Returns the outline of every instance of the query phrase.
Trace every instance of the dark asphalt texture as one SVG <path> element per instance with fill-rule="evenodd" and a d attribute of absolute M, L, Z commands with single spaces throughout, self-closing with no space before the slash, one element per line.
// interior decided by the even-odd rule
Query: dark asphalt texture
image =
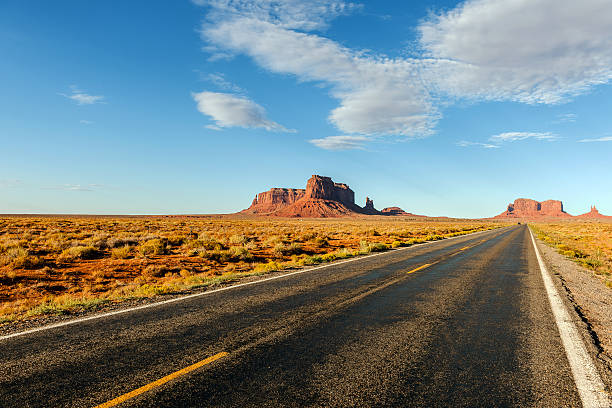
<path fill-rule="evenodd" d="M 119 405 L 123 407 L 291 407 L 314 406 L 337 407 L 373 406 L 426 407 L 577 407 L 581 404 L 547 298 L 527 227 L 516 226 L 386 253 L 372 257 L 146 309 L 60 327 L 0 341 L 0 407 L 93 407 L 225 350 L 229 355 Z M 408 274 L 414 268 L 434 262 L 430 267 Z"/>

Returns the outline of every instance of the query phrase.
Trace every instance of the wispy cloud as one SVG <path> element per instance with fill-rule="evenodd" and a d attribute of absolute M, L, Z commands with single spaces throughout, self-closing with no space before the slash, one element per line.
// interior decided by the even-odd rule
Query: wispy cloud
<path fill-rule="evenodd" d="M 532 139 L 549 141 L 553 141 L 558 140 L 558 136 L 552 133 L 548 132 L 543 133 L 533 132 L 507 132 L 492 136 L 488 140 L 494 142 L 510 142 L 528 139 Z"/>
<path fill-rule="evenodd" d="M 80 90 L 77 86 L 70 86 L 71 92 L 70 94 L 60 93 L 58 94 L 74 101 L 79 105 L 90 105 L 100 103 L 104 103 L 104 96 L 98 95 L 92 95 L 88 94 L 84 91 Z"/>
<path fill-rule="evenodd" d="M 478 142 L 464 141 L 460 141 L 456 143 L 457 146 L 464 147 L 480 147 L 488 149 L 493 149 L 500 148 L 500 146 L 499 145 L 484 143 Z"/>
<path fill-rule="evenodd" d="M 572 123 L 577 121 L 578 115 L 573 113 L 565 113 L 567 114 L 563 114 L 557 115 L 557 119 L 552 123 L 558 124 L 563 123 Z"/>
<path fill-rule="evenodd" d="M 91 192 L 105 187 L 101 184 L 97 184 L 93 183 L 84 185 L 80 184 L 66 184 L 54 186 L 43 187 L 43 189 L 50 190 L 75 191 L 73 192 Z"/>
<path fill-rule="evenodd" d="M 296 132 L 266 118 L 266 114 L 265 109 L 251 100 L 245 97 L 232 94 L 211 92 L 206 92 L 194 93 L 191 95 L 197 104 L 197 109 L 203 114 L 210 117 L 215 123 L 211 129 L 216 130 L 220 128 L 234 127 L 253 128 L 261 128 L 271 131 Z"/>
<path fill-rule="evenodd" d="M 197 71 L 200 75 L 200 80 L 208 82 L 214 85 L 220 89 L 225 91 L 229 91 L 235 93 L 244 93 L 245 91 L 240 87 L 230 81 L 226 78 L 225 74 L 217 72 L 213 73 L 205 73 Z"/>
<path fill-rule="evenodd" d="M 369 141 L 369 137 L 361 136 L 341 135 L 339 136 L 331 136 L 324 138 L 316 139 L 312 139 L 308 141 L 318 147 L 323 149 L 330 150 L 340 151 L 339 150 L 364 149 L 364 142 Z"/>
<path fill-rule="evenodd" d="M 582 139 L 577 142 L 583 143 L 598 142 L 612 142 L 612 136 L 606 136 L 598 138 Z"/>
<path fill-rule="evenodd" d="M 86 125 L 90 125 L 94 123 L 93 121 L 85 120 L 80 120 L 79 123 Z"/>

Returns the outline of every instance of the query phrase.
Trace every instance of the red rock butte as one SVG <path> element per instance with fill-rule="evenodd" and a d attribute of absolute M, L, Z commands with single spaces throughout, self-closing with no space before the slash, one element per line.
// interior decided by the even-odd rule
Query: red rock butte
<path fill-rule="evenodd" d="M 591 206 L 591 208 L 589 212 L 576 216 L 578 218 L 582 218 L 601 219 L 612 219 L 612 216 L 607 216 L 600 213 L 595 206 Z"/>
<path fill-rule="evenodd" d="M 367 215 L 411 215 L 396 207 L 401 211 L 392 213 L 377 211 L 372 200 L 368 196 L 364 208 L 355 204 L 355 195 L 348 185 L 341 183 L 336 183 L 329 177 L 314 175 L 307 182 L 306 189 L 276 188 L 257 194 L 250 207 L 240 212 L 240 214 L 246 214 L 282 217 L 298 217 L 321 218 Z"/>
<path fill-rule="evenodd" d="M 561 201 L 555 200 L 548 200 L 540 202 L 530 199 L 519 198 L 508 205 L 507 210 L 493 218 L 526 218 L 530 219 L 539 218 L 612 218 L 599 213 L 595 207 L 591 207 L 591 212 L 575 217 L 564 211 L 563 204 Z"/>

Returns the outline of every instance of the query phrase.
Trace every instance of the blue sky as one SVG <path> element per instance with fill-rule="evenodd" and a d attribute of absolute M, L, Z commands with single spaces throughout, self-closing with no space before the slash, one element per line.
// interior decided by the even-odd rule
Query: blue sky
<path fill-rule="evenodd" d="M 570 213 L 580 214 L 596 203 L 602 213 L 612 214 L 611 152 L 612 72 L 612 5 L 606 0 L 467 1 L 363 1 L 320 0 L 76 1 L 8 1 L 0 3 L 0 82 L 0 213 L 228 213 L 247 207 L 255 194 L 271 187 L 303 187 L 310 174 L 327 175 L 354 188 L 359 205 L 371 196 L 377 208 L 396 205 L 414 213 L 468 217 L 494 216 L 515 198 L 561 199 Z"/>

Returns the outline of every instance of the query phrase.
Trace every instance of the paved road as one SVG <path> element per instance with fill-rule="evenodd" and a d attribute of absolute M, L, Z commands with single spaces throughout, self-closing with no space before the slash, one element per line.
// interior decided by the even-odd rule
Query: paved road
<path fill-rule="evenodd" d="M 0 407 L 94 407 L 156 381 L 163 380 L 124 398 L 121 407 L 282 406 L 303 406 L 504 407 L 508 406 L 573 407 L 581 405 L 561 340 L 551 312 L 527 227 L 517 226 L 410 248 L 168 304 L 1 340 L 0 345 Z"/>

